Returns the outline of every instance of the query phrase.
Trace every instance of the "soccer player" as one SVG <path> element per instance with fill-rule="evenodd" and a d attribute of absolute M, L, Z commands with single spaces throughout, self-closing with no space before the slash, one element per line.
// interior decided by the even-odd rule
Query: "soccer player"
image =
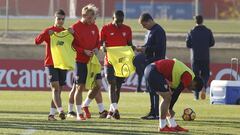
<path fill-rule="evenodd" d="M 145 78 L 150 91 L 154 91 L 155 92 L 162 97 L 162 100 L 160 105 L 159 106 L 159 114 L 161 114 L 159 120 L 159 131 L 162 132 L 177 132 L 179 131 L 188 132 L 188 130 L 179 126 L 176 122 L 174 117 L 175 113 L 173 110 L 173 107 L 177 100 L 180 94 L 184 89 L 193 90 L 201 90 L 203 86 L 203 82 L 202 79 L 197 76 L 194 75 L 193 71 L 184 64 L 176 59 L 170 60 L 171 59 L 166 59 L 164 60 L 159 60 L 152 63 L 147 66 L 144 73 Z M 167 124 L 166 117 L 168 119 L 169 127 Z"/>
<path fill-rule="evenodd" d="M 73 85 L 73 87 L 76 87 L 74 97 L 76 105 L 77 119 L 78 120 L 86 120 L 81 109 L 82 109 L 82 92 L 86 89 L 85 87 L 87 75 L 87 64 L 92 56 L 93 56 L 95 51 L 99 49 L 99 31 L 96 25 L 93 23 L 96 16 L 97 10 L 97 9 L 94 5 L 90 4 L 85 6 L 82 9 L 82 15 L 81 19 L 74 24 L 73 24 L 72 28 L 74 32 L 74 45 L 76 49 L 77 53 L 76 62 L 77 67 L 76 72 L 76 76 L 74 80 L 75 80 L 76 86 Z"/>
<path fill-rule="evenodd" d="M 118 10 L 113 13 L 113 20 L 111 23 L 104 25 L 100 33 L 100 40 L 101 46 L 102 44 L 104 48 L 107 47 L 126 46 L 132 46 L 132 32 L 130 27 L 124 24 L 123 23 L 124 19 L 124 15 L 123 11 L 119 10 Z M 106 75 L 109 86 L 109 95 L 111 104 L 110 105 L 109 113 L 107 117 L 107 118 L 111 118 L 120 119 L 120 115 L 118 109 L 118 104 L 120 96 L 120 90 L 125 78 L 121 77 L 117 77 L 113 74 L 115 73 L 113 66 L 115 65 L 111 65 L 108 60 L 108 56 L 105 56 L 104 67 L 105 75 Z M 106 49 L 103 50 L 106 52 Z"/>
<path fill-rule="evenodd" d="M 101 78 L 101 73 L 97 73 L 95 79 L 96 83 L 95 87 L 91 90 L 92 89 L 89 89 L 88 94 L 83 104 L 82 103 L 82 108 L 85 114 L 85 117 L 89 119 L 90 117 L 91 119 L 91 114 L 89 110 L 89 106 L 92 100 L 95 98 L 95 100 L 98 106 L 99 112 L 99 118 L 106 118 L 108 112 L 105 109 L 103 103 L 102 95 L 101 90 L 101 82 L 102 76 Z M 69 98 L 68 113 L 67 117 L 75 117 L 78 115 L 73 111 L 74 101 L 74 97 L 76 85 L 74 82 L 71 90 L 69 94 Z M 96 15 L 92 21 L 92 23 L 95 24 L 96 19 Z M 95 50 L 95 55 L 98 56 L 98 50 Z M 95 15 L 97 14 L 96 12 Z"/>
<path fill-rule="evenodd" d="M 55 22 L 53 26 L 47 28 L 40 33 L 35 39 L 35 44 L 38 45 L 39 45 L 44 42 L 46 43 L 46 47 L 45 52 L 46 53 L 45 60 L 44 64 L 46 69 L 48 72 L 48 77 L 50 81 L 50 84 L 52 92 L 52 99 L 51 103 L 50 112 L 48 118 L 49 121 L 53 121 L 57 119 L 54 117 L 55 113 L 55 111 L 56 107 L 59 114 L 59 116 L 63 121 L 65 118 L 65 114 L 62 106 L 61 97 L 61 92 L 65 83 L 67 70 L 63 70 L 58 68 L 54 68 L 54 65 L 51 53 L 51 46 L 50 35 L 54 33 L 55 32 L 60 32 L 64 30 L 65 30 L 63 26 L 65 18 L 65 13 L 64 11 L 60 9 L 55 12 Z"/>

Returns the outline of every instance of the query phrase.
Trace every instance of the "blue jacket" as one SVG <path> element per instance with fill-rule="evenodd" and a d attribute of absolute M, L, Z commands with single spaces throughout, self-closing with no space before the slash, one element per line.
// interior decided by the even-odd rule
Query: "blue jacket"
<path fill-rule="evenodd" d="M 212 31 L 205 26 L 203 25 L 198 25 L 200 26 L 196 26 L 188 33 L 186 41 L 186 45 L 187 47 L 192 49 L 191 52 L 191 60 L 198 60 L 209 61 L 210 57 L 209 50 L 210 47 L 214 46 L 215 42 L 212 32 Z"/>
<path fill-rule="evenodd" d="M 146 61 L 148 65 L 149 64 L 155 61 L 160 59 L 164 59 L 166 54 L 166 34 L 164 30 L 159 24 L 155 24 L 150 30 L 149 34 L 148 34 L 146 42 L 144 46 L 146 47 L 145 53 L 146 57 Z"/>

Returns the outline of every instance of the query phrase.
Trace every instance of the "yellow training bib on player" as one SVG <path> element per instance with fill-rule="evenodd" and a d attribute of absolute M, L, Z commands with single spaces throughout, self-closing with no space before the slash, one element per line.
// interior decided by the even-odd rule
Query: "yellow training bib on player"
<path fill-rule="evenodd" d="M 116 47 L 107 47 L 107 54 L 109 63 L 113 65 L 115 72 L 115 76 L 120 77 L 127 77 L 134 73 L 135 71 L 135 67 L 133 65 L 133 60 L 135 55 L 131 47 L 132 46 L 118 46 Z"/>
<path fill-rule="evenodd" d="M 97 57 L 95 56 L 97 55 L 93 55 L 93 56 L 90 60 L 87 65 L 87 70 L 88 70 L 85 87 L 87 88 L 85 89 L 93 89 L 95 85 L 96 81 L 95 82 L 96 78 L 96 75 L 99 73 L 101 73 L 101 65 Z"/>
<path fill-rule="evenodd" d="M 179 86 L 182 74 L 187 71 L 188 72 L 191 74 L 192 78 L 192 80 L 193 80 L 195 76 L 193 72 L 190 68 L 180 61 L 174 58 L 173 60 L 175 61 L 172 72 L 172 85 L 171 87 L 173 88 L 177 88 Z"/>
<path fill-rule="evenodd" d="M 51 44 L 51 52 L 54 65 L 54 68 L 57 68 L 65 70 L 73 70 L 75 67 L 75 65 L 76 51 L 73 49 L 72 44 L 74 38 L 72 34 L 67 30 L 65 30 L 63 31 L 58 33 L 56 32 L 50 36 Z"/>

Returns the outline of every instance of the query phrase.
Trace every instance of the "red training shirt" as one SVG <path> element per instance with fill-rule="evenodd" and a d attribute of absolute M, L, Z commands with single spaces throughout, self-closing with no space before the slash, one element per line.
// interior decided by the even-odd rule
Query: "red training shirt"
<path fill-rule="evenodd" d="M 175 62 L 174 60 L 166 59 L 162 60 L 159 60 L 155 62 L 154 62 L 156 66 L 157 71 L 161 73 L 164 77 L 165 78 L 169 81 L 172 82 L 172 74 L 173 66 Z M 188 87 L 190 84 L 192 80 L 192 77 L 190 73 L 188 72 L 184 72 L 182 76 L 181 77 L 181 81 L 183 84 L 184 88 Z"/>
<path fill-rule="evenodd" d="M 88 25 L 90 24 L 85 24 L 80 21 L 77 21 L 76 23 L 72 25 L 72 27 L 74 31 L 74 46 L 77 51 L 77 55 L 76 60 L 78 62 L 84 63 L 88 63 L 90 57 L 84 54 L 84 50 L 91 50 L 91 51 L 96 48 L 100 48 L 99 43 L 99 31 L 96 25 L 94 24 Z"/>
<path fill-rule="evenodd" d="M 35 39 L 35 44 L 38 45 L 39 45 L 44 42 L 46 43 L 45 52 L 45 58 L 44 65 L 47 66 L 52 66 L 54 65 L 53 62 L 51 53 L 50 40 L 49 30 L 51 30 L 55 32 L 60 32 L 64 30 L 66 30 L 62 27 L 50 26 L 52 27 L 49 27 L 42 31 Z"/>
<path fill-rule="evenodd" d="M 115 25 L 111 23 L 104 25 L 100 33 L 100 43 L 105 42 L 105 47 L 123 46 L 129 45 L 128 44 L 131 40 L 132 42 L 132 32 L 130 27 L 124 24 L 118 27 Z M 107 57 L 106 55 L 104 65 L 108 65 L 108 62 Z"/>

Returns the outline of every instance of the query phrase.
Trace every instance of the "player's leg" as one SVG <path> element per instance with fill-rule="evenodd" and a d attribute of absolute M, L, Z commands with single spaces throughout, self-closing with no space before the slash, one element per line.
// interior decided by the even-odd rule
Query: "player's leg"
<path fill-rule="evenodd" d="M 156 70 L 155 64 L 151 64 L 146 67 L 144 75 L 148 84 L 149 89 L 149 93 L 150 92 L 154 93 L 155 92 L 162 97 L 162 101 L 160 105 L 159 106 L 160 115 L 161 113 L 159 120 L 159 131 L 162 132 L 175 132 L 175 130 L 168 127 L 167 123 L 166 118 L 168 111 L 171 99 L 171 94 L 169 90 L 168 91 L 168 86 L 166 82 L 164 77 Z"/>
<path fill-rule="evenodd" d="M 200 76 L 200 64 L 199 66 L 200 62 L 196 60 L 193 60 L 192 63 L 192 69 L 194 73 L 196 76 Z M 194 100 L 198 100 L 199 98 L 199 92 L 197 91 L 193 91 L 194 96 Z"/>
<path fill-rule="evenodd" d="M 181 84 L 176 88 L 178 89 L 172 89 L 172 93 L 173 92 L 171 96 L 172 96 L 169 109 L 168 111 L 169 115 L 168 114 L 167 120 L 169 124 L 169 127 L 178 131 L 179 132 L 188 132 L 188 129 L 183 128 L 176 123 L 175 116 L 175 112 L 173 111 L 173 107 L 179 97 L 181 93 L 184 88 L 185 87 Z"/>
<path fill-rule="evenodd" d="M 51 102 L 51 106 L 50 104 L 51 108 L 50 106 L 50 112 L 48 116 L 48 120 L 50 121 L 54 121 L 58 119 L 55 118 L 56 107 L 52 99 Z"/>
<path fill-rule="evenodd" d="M 106 111 L 103 104 L 103 100 L 101 91 L 102 81 L 102 77 L 100 72 L 98 75 L 97 73 L 96 80 L 96 84 L 98 87 L 99 88 L 97 93 L 95 97 L 95 100 L 98 106 L 99 112 L 99 118 L 106 118 L 108 113 L 107 109 Z"/>
<path fill-rule="evenodd" d="M 69 99 L 68 108 L 68 112 L 67 116 L 70 117 L 75 117 L 78 115 L 73 111 L 74 109 L 74 98 L 76 86 L 75 82 L 73 82 L 72 88 L 69 94 Z"/>
<path fill-rule="evenodd" d="M 109 94 L 110 104 L 111 102 L 110 106 L 109 113 L 107 117 L 109 119 L 111 118 L 114 112 L 118 109 L 117 106 L 117 102 L 116 87 L 116 79 L 114 75 L 114 71 L 113 66 L 109 65 L 107 66 L 104 67 L 104 68 L 108 83 L 109 87 L 108 85 L 109 89 Z"/>
<path fill-rule="evenodd" d="M 83 111 L 84 111 L 87 118 L 90 118 L 91 116 L 91 114 L 88 107 L 94 98 L 96 99 L 98 106 L 100 115 L 100 117 L 102 113 L 102 115 L 106 112 L 107 112 L 104 108 L 102 101 L 101 90 L 101 80 L 102 78 L 100 73 L 96 75 L 96 82 L 94 88 L 91 90 L 89 90 L 88 95 L 83 104 Z M 106 119 L 106 116 L 105 117 Z"/>
<path fill-rule="evenodd" d="M 76 89 L 74 97 L 76 105 L 77 119 L 78 120 L 87 120 L 84 117 L 83 113 L 81 109 L 82 109 L 82 93 L 85 89 L 85 86 L 87 74 L 87 65 L 84 63 L 77 62 L 77 74 L 75 79 L 76 81 Z"/>
<path fill-rule="evenodd" d="M 120 97 L 120 93 L 122 85 L 124 82 L 125 78 L 121 77 L 116 77 L 116 90 L 117 100 L 117 104 L 118 104 Z"/>
<path fill-rule="evenodd" d="M 109 111 L 105 110 L 103 102 L 102 94 L 101 89 L 97 94 L 95 98 L 95 100 L 98 106 L 99 112 L 99 118 L 106 118 L 108 114 L 108 112 Z"/>
<path fill-rule="evenodd" d="M 59 77 L 59 94 L 58 92 L 59 96 L 59 101 L 62 106 L 62 104 L 61 93 L 63 89 L 63 87 L 66 83 L 66 80 L 67 70 L 64 70 L 58 69 Z M 67 118 L 66 117 L 64 111 L 63 110 L 59 113 L 59 117 L 63 120 Z"/>
<path fill-rule="evenodd" d="M 209 63 L 208 59 L 207 61 L 202 61 L 201 64 L 201 78 L 203 79 L 204 85 L 204 86 L 201 91 L 200 95 L 201 99 L 205 99 L 206 97 L 206 90 L 210 74 Z"/>
<path fill-rule="evenodd" d="M 159 104 L 159 97 L 156 93 L 155 91 L 150 91 L 151 87 L 150 88 L 150 83 L 149 81 L 145 81 L 146 85 L 146 88 L 148 92 L 149 90 L 150 104 L 150 112 L 146 115 L 142 117 L 141 118 L 141 119 L 148 120 L 158 119 L 157 115 L 156 117 L 156 111 L 159 110 L 155 108 L 157 104 Z M 152 66 L 148 66 L 148 68 L 145 68 L 144 74 L 145 80 L 149 79 L 149 75 L 151 70 L 152 70 Z M 156 100 L 158 100 L 158 103 L 156 103 L 155 104 Z M 156 99 L 155 100 L 156 95 L 158 99 Z M 158 106 L 157 107 L 158 109 Z"/>
<path fill-rule="evenodd" d="M 57 110 L 59 113 L 59 115 L 62 111 L 63 112 L 62 104 L 61 103 L 60 92 L 59 77 L 59 73 L 58 69 L 57 69 L 52 66 L 48 66 L 50 67 L 46 67 L 48 71 L 48 76 L 50 80 L 50 87 L 52 91 L 52 101 L 57 109 Z"/>

